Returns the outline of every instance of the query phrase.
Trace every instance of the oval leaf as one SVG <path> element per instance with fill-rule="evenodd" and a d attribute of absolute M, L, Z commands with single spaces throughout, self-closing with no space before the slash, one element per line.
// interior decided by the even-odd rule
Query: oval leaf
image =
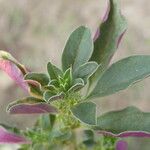
<path fill-rule="evenodd" d="M 83 79 L 79 78 L 78 78 L 73 81 L 73 85 L 71 87 L 68 91 L 69 92 L 73 92 L 71 91 L 75 92 L 79 90 L 84 87 L 85 84 L 84 83 Z"/>
<path fill-rule="evenodd" d="M 28 83 L 29 88 L 28 89 L 30 90 L 28 90 L 31 96 L 38 98 L 43 98 L 43 92 L 41 88 L 41 84 L 38 82 L 34 80 L 26 80 L 25 79 L 26 83 Z"/>
<path fill-rule="evenodd" d="M 46 86 L 49 82 L 49 78 L 46 74 L 42 73 L 35 73 L 31 72 L 33 73 L 29 73 L 25 75 L 24 79 L 27 80 L 31 80 L 39 82 L 42 86 Z"/>
<path fill-rule="evenodd" d="M 125 19 L 122 15 L 120 11 L 120 6 L 118 0 L 109 0 L 108 6 L 102 23 L 98 29 L 95 36 L 94 43 L 94 50 L 91 59 L 93 61 L 95 61 L 102 66 L 101 68 L 102 70 L 107 67 L 109 63 L 117 48 L 122 36 L 125 31 L 127 27 L 127 23 Z"/>
<path fill-rule="evenodd" d="M 62 92 L 57 94 L 55 94 L 50 91 L 46 91 L 46 93 L 45 91 L 43 96 L 45 101 L 50 102 L 57 100 L 63 99 L 65 96 L 66 95 Z"/>
<path fill-rule="evenodd" d="M 47 68 L 50 78 L 52 79 L 50 80 L 57 79 L 58 79 L 59 76 L 62 76 L 63 72 L 62 74 L 62 71 L 50 62 L 47 64 Z"/>
<path fill-rule="evenodd" d="M 99 80 L 94 89 L 90 94 L 88 97 L 88 98 L 101 97 L 105 96 L 110 95 L 119 91 L 125 89 L 132 84 L 139 81 L 144 78 L 150 75 L 150 56 L 146 55 L 148 56 L 138 55 L 140 56 L 133 56 L 126 58 L 123 59 L 117 62 L 112 65 L 108 69 L 102 76 Z"/>
<path fill-rule="evenodd" d="M 83 26 L 80 26 L 74 31 L 73 32 L 70 36 L 67 42 L 62 55 L 62 67 L 64 71 L 68 69 L 68 68 L 72 66 L 73 70 L 77 68 L 81 65 L 87 62 L 90 58 L 92 54 L 93 50 L 93 42 L 91 36 L 90 30 L 87 28 Z"/>
<path fill-rule="evenodd" d="M 102 115 L 97 118 L 97 122 L 96 129 L 103 131 L 110 132 L 114 134 L 122 134 L 123 137 L 123 133 L 121 132 L 125 132 L 129 131 L 131 133 L 130 131 L 135 131 L 150 132 L 150 113 L 143 112 L 136 108 L 136 107 L 131 106 L 119 111 L 113 111 L 106 113 Z"/>
<path fill-rule="evenodd" d="M 95 72 L 98 66 L 99 65 L 95 62 L 88 62 L 84 64 L 79 67 L 74 71 L 73 76 L 75 78 L 79 78 L 83 79 L 86 84 L 88 79 L 94 72 Z"/>
<path fill-rule="evenodd" d="M 90 125 L 95 125 L 96 123 L 96 104 L 92 102 L 82 102 L 84 103 L 80 103 L 71 108 L 71 110 L 74 116 L 82 122 L 83 122 Z"/>
<path fill-rule="evenodd" d="M 32 97 L 28 97 L 21 100 L 18 100 L 9 104 L 7 108 L 7 112 L 11 114 L 31 114 L 46 113 L 55 113 L 57 112 L 56 108 L 50 105 L 43 102 L 43 100 Z"/>

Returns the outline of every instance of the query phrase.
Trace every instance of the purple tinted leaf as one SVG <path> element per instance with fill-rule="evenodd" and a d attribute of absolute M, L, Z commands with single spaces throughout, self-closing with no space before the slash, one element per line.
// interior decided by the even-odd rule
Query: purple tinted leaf
<path fill-rule="evenodd" d="M 41 84 L 39 82 L 32 80 L 25 80 L 27 84 L 28 82 L 29 88 L 29 92 L 31 96 L 38 98 L 42 98 L 43 97 L 43 93 L 41 88 Z"/>
<path fill-rule="evenodd" d="M 128 150 L 128 146 L 127 142 L 126 142 L 122 140 L 121 140 L 117 142 L 116 145 L 116 150 Z"/>
<path fill-rule="evenodd" d="M 0 59 L 0 69 L 1 69 L 9 75 L 16 83 L 26 91 L 27 91 L 28 87 L 28 86 L 25 82 L 23 78 L 23 74 L 22 73 L 16 65 L 11 62 L 7 60 L 4 60 Z"/>
<path fill-rule="evenodd" d="M 34 80 L 25 80 L 25 81 L 29 86 L 32 85 L 34 87 L 41 89 L 41 84 L 38 82 Z"/>
<path fill-rule="evenodd" d="M 109 0 L 107 0 L 107 5 L 105 14 L 103 15 L 102 22 L 108 21 L 107 20 L 109 15 L 110 9 L 110 4 Z"/>
<path fill-rule="evenodd" d="M 33 114 L 48 113 L 57 113 L 57 112 L 56 108 L 48 104 L 44 103 L 38 103 L 36 104 L 21 104 L 15 105 L 8 110 L 9 113 L 12 114 Z"/>
<path fill-rule="evenodd" d="M 6 60 L 10 62 L 11 62 L 17 66 L 24 76 L 27 72 L 28 72 L 25 67 L 21 64 L 9 53 L 5 51 L 1 50 L 0 51 L 0 60 Z"/>
<path fill-rule="evenodd" d="M 100 36 L 100 32 L 99 27 L 96 31 L 95 35 L 94 36 L 93 40 L 96 41 L 96 39 Z"/>
<path fill-rule="evenodd" d="M 36 97 L 26 97 L 26 98 L 19 100 L 13 102 L 9 104 L 7 108 L 7 112 L 11 114 L 32 114 L 47 113 L 57 113 L 57 109 L 54 107 L 46 103 L 44 103 L 42 99 L 34 98 Z"/>
<path fill-rule="evenodd" d="M 47 74 L 43 73 L 29 72 L 31 73 L 27 73 L 24 78 L 26 80 L 30 80 L 37 81 L 41 86 L 45 86 L 48 85 L 49 82 L 49 78 Z"/>
<path fill-rule="evenodd" d="M 102 64 L 103 67 L 107 67 L 112 57 L 116 50 L 119 43 L 120 42 L 123 35 L 126 30 L 126 28 L 127 24 L 125 19 L 122 15 L 120 11 L 120 6 L 118 1 L 116 0 L 109 0 L 108 2 L 106 11 L 104 16 L 102 20 L 102 22 L 97 30 L 93 40 L 94 40 L 94 52 L 93 52 L 91 60 L 95 61 L 100 64 Z"/>
<path fill-rule="evenodd" d="M 112 133 L 117 136 L 135 136 L 139 135 L 144 136 L 149 136 L 150 132 L 150 113 L 148 112 L 143 112 L 137 108 L 133 106 L 129 106 L 121 110 L 107 112 L 97 118 L 97 124 L 95 128 L 96 130 L 100 130 L 98 132 L 106 131 L 107 133 Z"/>
<path fill-rule="evenodd" d="M 93 87 L 95 82 L 98 80 L 108 67 L 111 60 L 111 59 L 115 53 L 122 38 L 126 30 L 127 26 L 126 20 L 125 19 L 122 15 L 120 11 L 120 6 L 118 0 L 109 0 L 108 2 L 107 9 L 100 25 L 97 30 L 95 35 L 93 39 L 94 41 L 94 50 L 92 56 L 90 60 L 93 61 L 94 61 L 101 65 L 93 75 L 90 79 L 89 90 L 90 91 Z"/>
<path fill-rule="evenodd" d="M 104 23 L 108 18 L 109 13 L 110 9 L 110 5 L 108 0 L 107 2 L 107 6 L 106 11 L 102 18 L 102 23 Z M 99 27 L 96 31 L 96 32 L 93 39 L 95 43 L 95 41 L 96 41 L 99 36 L 100 38 L 100 29 Z"/>
<path fill-rule="evenodd" d="M 7 130 L 0 126 L 0 144 L 31 144 L 31 142 L 27 140 L 23 137 L 15 134 L 13 133 L 8 132 Z"/>
<path fill-rule="evenodd" d="M 122 132 L 118 134 L 115 134 L 110 132 L 104 131 L 98 131 L 98 134 L 102 134 L 106 136 L 119 137 L 125 138 L 126 137 L 150 137 L 150 132 L 138 131 L 128 131 Z"/>
<path fill-rule="evenodd" d="M 126 29 L 119 37 L 117 43 L 117 48 L 118 48 L 121 41 L 126 31 Z"/>

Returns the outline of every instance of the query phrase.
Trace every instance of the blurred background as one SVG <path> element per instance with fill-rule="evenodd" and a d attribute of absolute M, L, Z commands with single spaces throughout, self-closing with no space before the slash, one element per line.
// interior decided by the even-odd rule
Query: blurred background
<path fill-rule="evenodd" d="M 85 25 L 89 27 L 94 35 L 96 29 L 100 23 L 100 19 L 103 15 L 106 7 L 106 0 L 41 0 L 15 0 L 11 1 L 7 0 L 0 0 L 0 49 L 7 50 L 22 63 L 33 71 L 38 72 L 46 71 L 46 65 L 49 60 L 60 67 L 62 51 L 66 41 L 71 32 L 77 27 L 81 25 Z M 150 1 L 146 0 L 120 0 L 122 12 L 128 21 L 128 29 L 117 52 L 113 58 L 112 62 L 114 62 L 129 55 L 142 54 L 150 54 Z M 144 111 L 150 111 L 150 78 L 149 78 L 117 94 L 97 100 L 95 100 L 99 106 L 99 112 L 105 112 L 109 110 L 121 109 L 129 105 L 133 105 L 138 107 Z M 4 72 L 0 71 L 0 122 L 16 126 L 20 128 L 23 128 L 32 126 L 37 116 L 36 115 L 28 116 L 19 115 L 13 116 L 8 115 L 5 111 L 7 104 L 19 97 L 25 96 L 24 92 L 16 86 L 16 85 Z M 150 139 L 138 139 L 132 138 L 127 140 L 130 141 L 130 150 L 150 150 Z M 11 148 L 5 147 L 5 149 L 14 150 L 17 148 L 11 146 Z"/>

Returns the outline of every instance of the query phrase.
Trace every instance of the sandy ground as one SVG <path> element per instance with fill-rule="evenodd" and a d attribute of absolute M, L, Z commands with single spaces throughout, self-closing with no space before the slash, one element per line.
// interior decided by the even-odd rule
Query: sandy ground
<path fill-rule="evenodd" d="M 71 31 L 81 25 L 86 25 L 91 29 L 93 34 L 100 22 L 101 15 L 103 16 L 106 5 L 106 0 L 56 0 L 46 0 L 42 1 L 38 0 L 15 0 L 11 1 L 5 0 L 0 0 L 0 48 L 9 51 L 20 61 L 33 71 L 46 71 L 46 63 L 50 60 L 54 63 L 60 66 L 60 59 L 64 45 Z M 121 4 L 122 12 L 128 20 L 128 29 L 122 42 L 112 61 L 113 62 L 130 55 L 141 54 L 150 54 L 150 1 L 146 0 L 120 0 Z M 126 90 L 119 93 L 99 100 L 95 100 L 99 106 L 99 113 L 111 110 L 124 108 L 125 106 L 134 105 L 145 111 L 150 111 L 150 100 L 149 102 L 150 94 L 149 90 L 150 88 L 150 79 L 147 79 L 131 87 Z M 0 122 L 9 124 L 23 128 L 31 126 L 36 118 L 36 116 L 10 116 L 5 111 L 7 104 L 19 97 L 25 96 L 24 92 L 19 89 L 4 73 L 0 71 Z M 138 140 L 138 143 L 135 150 L 147 150 L 150 145 L 150 140 Z M 135 148 L 135 144 L 131 144 Z M 141 146 L 145 145 L 144 148 Z M 9 149 L 13 150 L 13 148 Z"/>

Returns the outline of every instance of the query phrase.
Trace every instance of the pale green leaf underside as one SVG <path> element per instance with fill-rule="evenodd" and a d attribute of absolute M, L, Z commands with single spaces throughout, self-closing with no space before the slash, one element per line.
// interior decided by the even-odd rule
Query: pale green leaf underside
<path fill-rule="evenodd" d="M 82 102 L 84 103 L 80 103 L 74 106 L 74 108 L 73 106 L 71 110 L 74 116 L 82 122 L 83 122 L 90 125 L 96 125 L 96 104 L 92 102 Z"/>
<path fill-rule="evenodd" d="M 139 81 L 144 78 L 150 75 L 150 56 L 138 55 L 140 56 L 131 56 L 127 58 L 125 58 L 111 65 L 102 76 L 97 83 L 93 91 L 89 94 L 88 98 L 101 97 L 105 96 L 110 95 L 119 91 L 125 89 L 132 84 Z"/>
<path fill-rule="evenodd" d="M 100 130 L 111 132 L 115 134 L 117 134 L 126 131 L 141 131 L 150 132 L 150 113 L 143 112 L 138 109 L 138 108 L 131 106 L 122 110 L 116 111 L 112 111 L 104 114 L 97 118 L 97 126 L 96 128 Z"/>
<path fill-rule="evenodd" d="M 67 42 L 62 55 L 62 67 L 64 71 L 70 67 L 72 66 L 73 70 L 77 68 L 81 65 L 89 60 L 92 54 L 93 48 L 93 40 L 92 40 L 90 31 L 87 27 L 81 26 L 74 31 L 73 32 L 70 36 Z"/>

